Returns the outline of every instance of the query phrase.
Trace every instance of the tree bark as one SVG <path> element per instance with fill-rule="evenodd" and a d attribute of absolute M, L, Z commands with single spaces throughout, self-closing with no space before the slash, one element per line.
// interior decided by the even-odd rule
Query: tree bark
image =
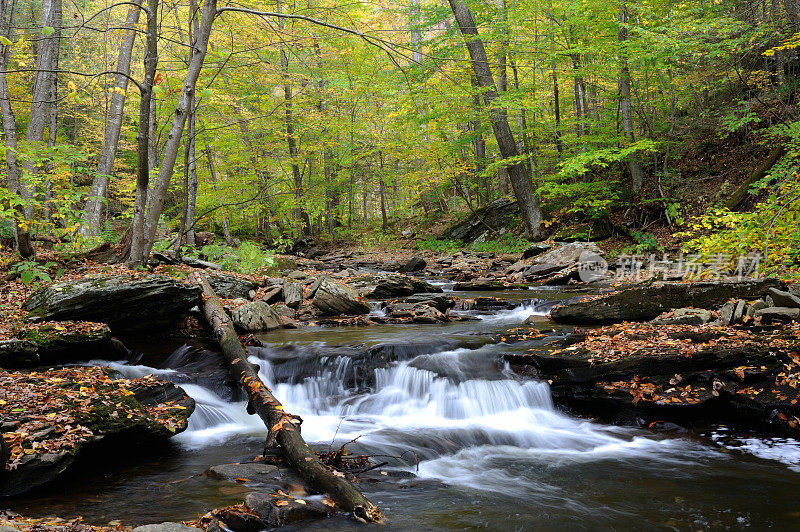
<path fill-rule="evenodd" d="M 139 257 L 132 257 L 138 262 L 145 260 L 149 255 L 155 241 L 159 219 L 163 211 L 164 200 L 173 174 L 183 131 L 186 124 L 191 97 L 194 93 L 196 85 L 205 57 L 216 11 L 217 0 L 206 0 L 203 5 L 201 26 L 197 35 L 194 50 L 180 94 L 177 107 L 174 113 L 164 149 L 164 153 L 159 169 L 157 181 L 148 199 L 148 209 L 145 222 L 142 251 Z"/>
<path fill-rule="evenodd" d="M 152 138 L 155 133 L 151 128 L 151 107 L 153 103 L 153 87 L 158 61 L 157 50 L 158 28 L 158 10 L 159 0 L 148 0 L 146 48 L 144 60 L 144 77 L 140 91 L 140 108 L 137 138 L 137 182 L 134 204 L 133 220 L 131 225 L 129 259 L 131 263 L 140 263 L 149 252 L 150 248 L 146 246 L 145 211 L 148 200 L 151 163 L 150 151 Z"/>
<path fill-rule="evenodd" d="M 116 65 L 117 74 L 109 105 L 108 117 L 105 127 L 104 141 L 97 163 L 97 174 L 93 181 L 85 209 L 85 233 L 96 235 L 100 232 L 102 210 L 107 193 L 108 177 L 112 174 L 124 113 L 124 105 L 129 81 L 127 76 L 121 74 L 130 74 L 132 52 L 136 35 L 135 27 L 139 19 L 142 0 L 131 0 L 135 5 L 130 7 L 124 26 L 124 35 L 121 45 Z"/>
<path fill-rule="evenodd" d="M 620 75 L 619 79 L 620 101 L 623 129 L 627 141 L 632 143 L 636 140 L 633 127 L 630 78 L 630 72 L 628 64 L 627 47 L 627 25 L 628 15 L 627 6 L 623 1 L 620 5 L 618 38 L 620 46 Z M 633 192 L 638 192 L 642 191 L 644 180 L 644 172 L 635 154 L 631 154 L 628 159 L 629 170 L 631 175 Z"/>
<path fill-rule="evenodd" d="M 268 441 L 277 441 L 285 457 L 297 471 L 310 488 L 320 493 L 326 493 L 344 510 L 365 521 L 380 523 L 385 522 L 381 510 L 362 495 L 349 481 L 337 475 L 322 464 L 300 434 L 298 418 L 284 411 L 281 404 L 263 383 L 253 365 L 248 362 L 248 354 L 242 345 L 228 316 L 215 293 L 203 277 L 195 273 L 191 279 L 203 288 L 203 307 L 204 313 L 222 350 L 232 376 L 242 387 L 247 394 L 251 405 L 269 430 Z"/>
<path fill-rule="evenodd" d="M 0 46 L 0 111 L 2 115 L 6 149 L 5 156 L 7 172 L 7 181 L 9 192 L 21 196 L 21 174 L 16 152 L 17 148 L 17 135 L 16 120 L 10 100 L 10 95 L 6 72 L 10 50 L 8 46 Z M 15 241 L 18 250 L 23 258 L 35 259 L 35 253 L 29 233 L 22 224 L 25 217 L 24 209 L 18 208 L 14 221 Z M 11 40 L 14 17 L 15 1 L 9 6 L 8 0 L 0 0 L 0 34 Z"/>
<path fill-rule="evenodd" d="M 211 175 L 212 183 L 215 194 L 218 190 L 217 185 L 217 175 L 213 155 L 212 155 L 207 141 L 205 141 L 206 148 L 205 151 L 209 166 L 209 170 Z M 223 237 L 227 245 L 232 245 L 233 241 L 230 232 L 226 214 L 223 207 L 220 214 Z"/>
<path fill-rule="evenodd" d="M 448 0 L 462 34 L 471 58 L 472 66 L 480 87 L 484 89 L 483 95 L 484 103 L 489 109 L 493 131 L 503 158 L 513 160 L 507 166 L 510 179 L 529 238 L 541 241 L 545 236 L 541 223 L 542 219 L 541 206 L 533 192 L 530 177 L 525 170 L 524 164 L 518 160 L 519 156 L 517 145 L 502 109 L 496 105 L 497 91 L 487 58 L 486 51 L 477 29 L 472 13 L 463 0 Z"/>

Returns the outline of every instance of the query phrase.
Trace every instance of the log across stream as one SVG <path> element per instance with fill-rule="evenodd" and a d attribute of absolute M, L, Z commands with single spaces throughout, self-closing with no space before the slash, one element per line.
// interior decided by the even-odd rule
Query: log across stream
<path fill-rule="evenodd" d="M 502 362 L 503 354 L 537 349 L 542 339 L 506 345 L 498 339 L 537 310 L 522 303 L 518 309 L 483 315 L 481 321 L 433 325 L 404 325 L 269 332 L 265 347 L 249 349 L 249 360 L 260 365 L 259 376 L 289 411 L 303 417 L 303 438 L 322 451 L 359 437 L 350 447 L 355 451 L 390 457 L 383 481 L 365 477 L 358 487 L 388 515 L 387 529 L 459 529 L 477 527 L 512 529 L 580 527 L 588 522 L 600 527 L 635 528 L 790 527 L 795 524 L 795 495 L 800 488 L 800 446 L 790 441 L 754 437 L 715 427 L 688 433 L 676 431 L 658 432 L 606 425 L 568 415 L 553 407 L 548 385 L 513 373 Z M 106 523 L 116 519 L 135 524 L 192 518 L 213 507 L 240 502 L 245 494 L 259 486 L 217 480 L 199 475 L 212 465 L 249 460 L 261 452 L 266 430 L 260 418 L 245 414 L 245 403 L 225 383 L 227 369 L 213 344 L 163 345 L 148 343 L 136 347 L 140 358 L 113 366 L 131 377 L 154 372 L 180 383 L 199 404 L 187 430 L 165 449 L 150 449 L 145 457 L 108 456 L 112 469 L 85 469 L 68 484 L 4 504 L 27 515 L 84 515 L 87 523 Z M 352 520 L 336 518 L 325 521 L 326 530 L 359 530 L 364 526 Z M 559 296 L 547 290 L 518 293 L 519 298 Z M 542 329 L 555 327 L 543 320 Z"/>

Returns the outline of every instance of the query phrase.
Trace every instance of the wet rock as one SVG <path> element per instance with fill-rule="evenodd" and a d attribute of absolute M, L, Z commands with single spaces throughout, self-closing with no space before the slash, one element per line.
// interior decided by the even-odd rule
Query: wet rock
<path fill-rule="evenodd" d="M 422 293 L 441 293 L 442 289 L 424 281 L 409 276 L 398 274 L 376 274 L 356 278 L 350 281 L 349 286 L 357 290 L 361 296 L 372 299 L 381 299 L 394 298 Z"/>
<path fill-rule="evenodd" d="M 403 263 L 395 260 L 391 260 L 386 262 L 381 265 L 381 269 L 388 272 L 397 272 L 403 267 Z"/>
<path fill-rule="evenodd" d="M 534 257 L 542 254 L 553 248 L 550 244 L 537 243 L 530 246 L 523 251 L 522 255 L 522 259 L 526 259 Z"/>
<path fill-rule="evenodd" d="M 159 524 L 149 524 L 133 528 L 131 532 L 196 532 L 200 529 L 184 525 L 180 523 L 172 522 L 164 522 Z"/>
<path fill-rule="evenodd" d="M 77 361 L 96 359 L 114 359 L 126 355 L 127 351 L 120 352 L 118 344 L 112 341 L 110 328 L 106 324 L 86 322 L 77 323 L 69 321 L 67 322 L 49 322 L 41 324 L 33 324 L 26 326 L 18 333 L 18 337 L 36 344 L 41 362 L 45 364 L 60 364 Z"/>
<path fill-rule="evenodd" d="M 771 288 L 769 291 L 769 295 L 772 299 L 773 305 L 777 307 L 800 308 L 800 297 L 787 291 L 783 291 L 776 288 Z"/>
<path fill-rule="evenodd" d="M 448 320 L 447 316 L 434 307 L 420 303 L 409 303 L 398 302 L 387 304 L 386 309 L 387 315 L 393 318 L 409 318 L 416 323 L 440 323 Z"/>
<path fill-rule="evenodd" d="M 771 288 L 784 285 L 776 279 L 761 279 L 736 282 L 708 282 L 688 283 L 658 282 L 643 286 L 637 286 L 591 299 L 565 303 L 552 309 L 550 315 L 555 322 L 569 324 L 605 324 L 626 321 L 650 321 L 663 312 L 688 306 L 699 308 L 716 308 L 732 298 L 743 299 L 755 299 L 764 295 Z"/>
<path fill-rule="evenodd" d="M 358 294 L 355 290 L 344 284 L 334 281 L 326 276 L 322 276 L 319 280 L 313 298 L 312 304 L 319 314 L 325 316 L 337 316 L 342 314 L 349 315 L 358 315 L 370 313 L 370 307 Z"/>
<path fill-rule="evenodd" d="M 287 282 L 283 286 L 283 296 L 285 304 L 289 307 L 295 309 L 302 303 L 303 297 L 303 291 L 302 287 L 299 283 Z"/>
<path fill-rule="evenodd" d="M 657 325 L 667 325 L 671 324 L 676 325 L 680 324 L 691 325 L 700 325 L 712 322 L 714 318 L 713 312 L 704 309 L 688 308 L 682 308 L 669 312 L 663 313 L 650 323 Z"/>
<path fill-rule="evenodd" d="M 188 313 L 200 300 L 200 288 L 162 275 L 151 274 L 142 276 L 124 275 L 105 275 L 60 282 L 38 290 L 25 302 L 25 309 L 29 311 L 31 319 L 56 321 L 63 320 L 106 322 L 114 332 L 138 330 L 171 324 Z"/>
<path fill-rule="evenodd" d="M 40 363 L 40 358 L 38 352 L 38 346 L 33 342 L 21 339 L 12 339 L 8 340 L 0 341 L 0 368 L 10 369 L 13 368 L 34 367 Z"/>
<path fill-rule="evenodd" d="M 431 306 L 443 313 L 455 306 L 456 302 L 456 298 L 449 296 L 438 294 L 418 294 L 402 298 L 402 302 L 417 304 L 421 304 Z"/>
<path fill-rule="evenodd" d="M 457 291 L 500 291 L 508 289 L 507 285 L 499 281 L 491 280 L 478 280 L 474 281 L 460 282 L 454 285 L 453 289 Z"/>
<path fill-rule="evenodd" d="M 254 492 L 247 495 L 245 505 L 248 509 L 254 512 L 270 526 L 280 526 L 307 519 L 319 519 L 327 517 L 333 510 L 316 500 L 295 500 L 286 498 L 278 499 L 270 494 L 261 492 Z M 286 504 L 279 506 L 275 503 L 279 500 Z"/>
<path fill-rule="evenodd" d="M 236 308 L 231 313 L 231 317 L 234 324 L 237 328 L 248 332 L 273 330 L 281 327 L 280 317 L 268 304 L 263 301 L 256 301 L 247 303 Z"/>
<path fill-rule="evenodd" d="M 215 272 L 205 277 L 214 291 L 219 297 L 227 299 L 243 298 L 247 299 L 251 291 L 258 287 L 258 283 L 254 281 L 236 276 L 232 274 L 219 272 Z"/>
<path fill-rule="evenodd" d="M 281 473 L 278 467 L 274 465 L 266 464 L 262 462 L 252 462 L 250 463 L 233 463 L 213 466 L 204 472 L 204 475 L 217 479 L 234 481 L 238 479 L 245 479 L 257 482 L 263 482 L 280 479 Z"/>
<path fill-rule="evenodd" d="M 778 307 L 768 307 L 755 312 L 755 316 L 761 318 L 762 323 L 767 324 L 775 322 L 787 323 L 792 321 L 796 321 L 800 320 L 800 308 Z"/>
<path fill-rule="evenodd" d="M 427 265 L 427 262 L 422 258 L 418 256 L 414 256 L 405 263 L 399 270 L 399 272 L 404 273 L 410 273 L 420 271 L 424 269 Z"/>

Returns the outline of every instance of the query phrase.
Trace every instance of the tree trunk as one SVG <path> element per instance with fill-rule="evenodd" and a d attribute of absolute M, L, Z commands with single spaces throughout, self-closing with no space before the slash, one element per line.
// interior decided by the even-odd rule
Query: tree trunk
<path fill-rule="evenodd" d="M 186 123 L 191 98 L 195 92 L 195 88 L 205 57 L 216 11 L 216 0 L 206 0 L 203 5 L 203 16 L 190 64 L 185 77 L 164 150 L 164 154 L 159 169 L 157 181 L 148 199 L 148 208 L 144 230 L 145 237 L 141 255 L 134 258 L 138 263 L 147 258 L 155 241 L 159 219 L 163 211 L 163 205 L 167 190 L 171 181 L 183 131 Z"/>
<path fill-rule="evenodd" d="M 2 114 L 6 150 L 5 154 L 8 190 L 12 193 L 21 196 L 22 192 L 20 178 L 21 174 L 17 157 L 17 134 L 16 121 L 10 100 L 10 94 L 6 74 L 10 50 L 8 46 L 0 46 L 0 110 Z M 15 241 L 18 250 L 23 258 L 35 259 L 35 253 L 29 233 L 23 224 L 25 217 L 24 209 L 18 208 L 14 219 Z M 12 33 L 14 9 L 14 4 L 8 6 L 8 0 L 0 0 L 0 34 L 12 41 Z"/>
<path fill-rule="evenodd" d="M 140 263 L 150 251 L 146 243 L 145 211 L 148 200 L 151 163 L 150 153 L 152 138 L 156 133 L 151 127 L 151 119 L 153 100 L 153 87 L 158 60 L 157 51 L 158 27 L 158 8 L 159 0 L 148 0 L 146 48 L 144 60 L 144 77 L 140 91 L 140 105 L 139 122 L 137 136 L 137 177 L 133 218 L 131 230 L 129 258 L 131 263 Z"/>
<path fill-rule="evenodd" d="M 207 141 L 205 143 L 206 147 L 205 151 L 208 162 L 214 191 L 217 192 L 217 175 L 213 157 L 211 153 L 210 148 Z M 226 214 L 225 215 L 224 206 L 221 210 L 221 224 L 223 233 L 223 237 L 227 245 L 232 245 L 233 241 L 230 232 Z"/>
<path fill-rule="evenodd" d="M 42 5 L 41 24 L 55 29 L 51 35 L 40 37 L 37 48 L 36 66 L 31 95 L 31 105 L 26 134 L 26 140 L 30 142 L 42 142 L 44 138 L 44 131 L 49 117 L 51 105 L 57 104 L 51 98 L 53 93 L 52 86 L 57 83 L 57 64 L 60 46 L 62 23 L 62 0 L 45 0 Z M 33 196 L 33 183 L 29 180 L 28 184 L 21 182 L 21 191 L 24 198 L 30 200 Z M 33 161 L 25 164 L 31 178 L 39 171 Z M 25 206 L 26 217 L 30 218 L 33 214 L 33 206 L 30 204 Z"/>
<path fill-rule="evenodd" d="M 620 46 L 620 75 L 619 79 L 620 103 L 622 114 L 622 122 L 626 140 L 631 143 L 635 142 L 632 114 L 630 75 L 627 52 L 627 26 L 628 15 L 626 3 L 620 4 L 618 38 Z M 640 192 L 643 187 L 644 179 L 644 172 L 635 154 L 631 154 L 628 159 L 628 165 L 632 180 L 632 188 L 634 192 Z"/>
<path fill-rule="evenodd" d="M 204 278 L 195 273 L 192 277 L 193 281 L 202 287 L 204 299 L 203 306 L 205 317 L 211 326 L 228 364 L 231 375 L 240 384 L 247 394 L 251 405 L 269 430 L 268 441 L 277 441 L 285 457 L 312 490 L 328 494 L 335 503 L 358 518 L 368 522 L 382 523 L 384 519 L 382 512 L 359 492 L 352 484 L 323 465 L 301 436 L 299 428 L 299 418 L 285 412 L 281 404 L 261 380 L 254 366 L 248 362 L 248 354 L 242 345 L 228 316 L 216 295 Z"/>
<path fill-rule="evenodd" d="M 480 87 L 484 89 L 483 95 L 484 103 L 489 109 L 493 131 L 503 158 L 515 160 L 507 166 L 511 182 L 529 238 L 539 240 L 545 237 L 541 224 L 542 218 L 541 208 L 538 199 L 533 193 L 530 177 L 525 170 L 524 164 L 516 160 L 519 154 L 516 143 L 504 113 L 495 103 L 497 99 L 497 92 L 488 62 L 486 53 L 483 43 L 479 37 L 474 19 L 464 0 L 448 0 L 463 36 L 471 59 L 472 66 Z"/>
<path fill-rule="evenodd" d="M 124 114 L 124 106 L 129 79 L 121 74 L 130 74 L 132 52 L 136 35 L 135 27 L 138 22 L 142 0 L 132 0 L 135 5 L 131 7 L 124 24 L 125 32 L 121 45 L 116 66 L 116 70 L 121 73 L 116 76 L 113 92 L 111 96 L 102 149 L 98 158 L 97 169 L 97 174 L 94 178 L 85 209 L 85 233 L 96 235 L 100 233 L 102 210 L 107 193 L 108 179 L 112 172 Z"/>

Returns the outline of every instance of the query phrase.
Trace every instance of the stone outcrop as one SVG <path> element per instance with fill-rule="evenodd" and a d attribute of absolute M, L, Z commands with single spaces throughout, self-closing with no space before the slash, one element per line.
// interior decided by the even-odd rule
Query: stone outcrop
<path fill-rule="evenodd" d="M 637 286 L 604 295 L 566 303 L 553 308 L 549 316 L 558 323 L 571 324 L 607 324 L 628 321 L 647 321 L 657 318 L 661 313 L 675 309 L 689 306 L 704 309 L 715 309 L 724 304 L 731 298 L 751 300 L 765 296 L 771 288 L 780 288 L 784 286 L 782 282 L 774 279 L 761 279 L 736 282 L 698 282 L 694 283 L 656 282 L 649 285 Z"/>
<path fill-rule="evenodd" d="M 357 315 L 366 314 L 370 312 L 370 306 L 358 294 L 354 289 L 342 283 L 337 282 L 326 276 L 321 276 L 313 289 L 313 296 L 312 304 L 317 313 L 322 316 Z"/>
<path fill-rule="evenodd" d="M 150 274 L 141 276 L 125 275 L 103 275 L 55 283 L 32 294 L 25 304 L 25 309 L 29 311 L 31 319 L 56 321 L 60 320 L 93 321 L 108 324 L 114 333 L 138 330 L 171 324 L 189 312 L 200 301 L 200 288 L 162 275 Z"/>

